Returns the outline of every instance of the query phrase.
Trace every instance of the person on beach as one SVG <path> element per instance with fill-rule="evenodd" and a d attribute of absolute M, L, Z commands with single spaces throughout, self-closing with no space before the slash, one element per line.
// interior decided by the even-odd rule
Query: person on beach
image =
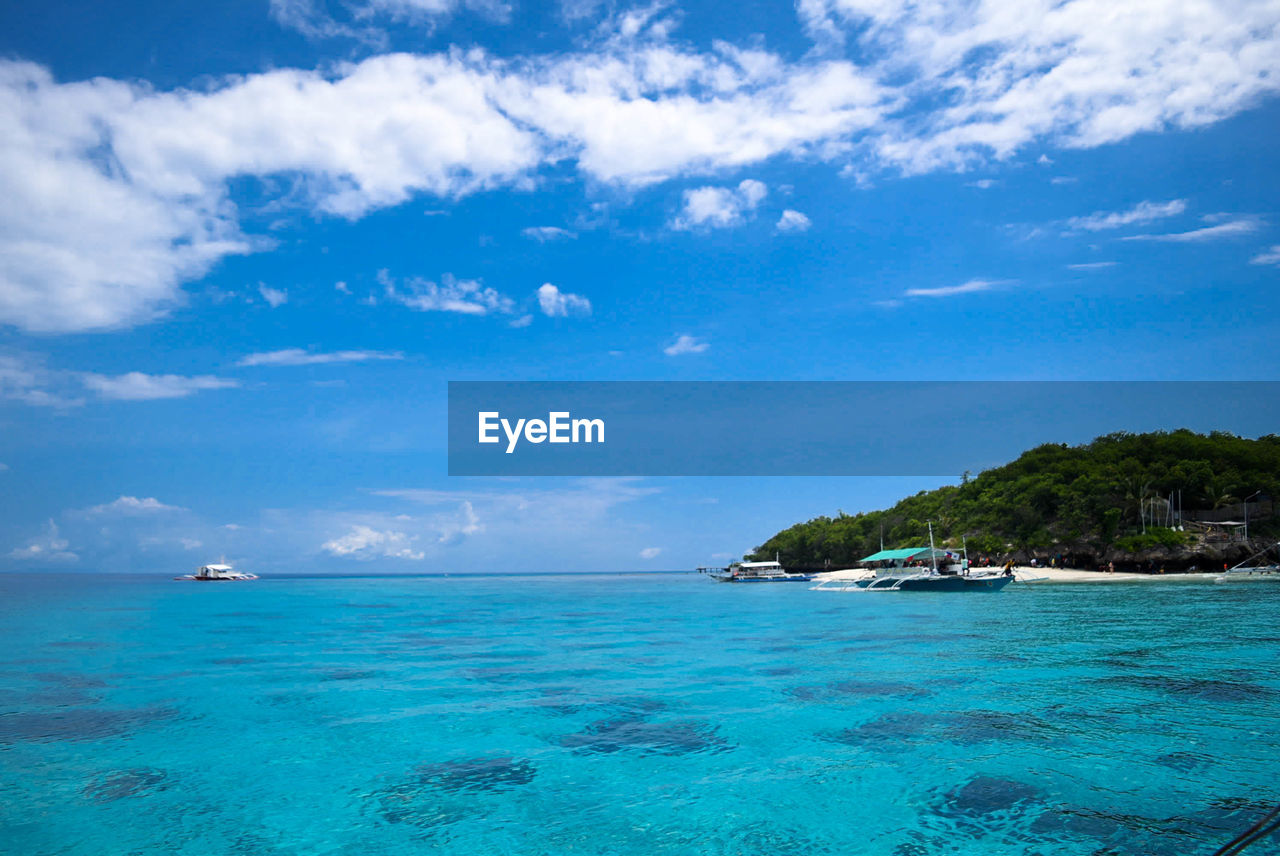
<path fill-rule="evenodd" d="M 1107 568 L 1107 573 L 1115 573 L 1115 566 L 1113 561 L 1108 563 Z"/>

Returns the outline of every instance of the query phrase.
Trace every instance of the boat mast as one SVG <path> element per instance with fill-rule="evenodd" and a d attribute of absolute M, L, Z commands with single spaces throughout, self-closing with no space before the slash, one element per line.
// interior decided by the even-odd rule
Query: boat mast
<path fill-rule="evenodd" d="M 937 573 L 936 560 L 936 555 L 934 546 L 934 542 L 932 530 L 931 521 L 927 521 L 930 541 L 931 566 L 932 572 L 936 574 Z"/>

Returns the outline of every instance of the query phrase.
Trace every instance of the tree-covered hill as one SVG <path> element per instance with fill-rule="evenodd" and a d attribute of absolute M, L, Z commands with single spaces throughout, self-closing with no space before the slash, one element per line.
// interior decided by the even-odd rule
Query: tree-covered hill
<path fill-rule="evenodd" d="M 1086 562 L 1104 557 L 1139 556 L 1155 547 L 1177 548 L 1181 557 L 1190 561 L 1206 539 L 1165 527 L 1169 495 L 1188 512 L 1241 509 L 1241 501 L 1252 496 L 1254 513 L 1266 512 L 1250 524 L 1250 536 L 1274 535 L 1277 530 L 1274 502 L 1257 502 L 1280 496 L 1280 436 L 1268 435 L 1255 440 L 1216 431 L 1206 436 L 1186 430 L 1140 434 L 1112 433 L 1080 446 L 1046 444 L 1023 453 L 1017 460 L 962 482 L 908 497 L 887 510 L 819 518 L 784 529 L 755 549 L 748 559 L 771 559 L 777 554 L 789 565 L 847 565 L 879 549 L 882 535 L 886 548 L 927 544 L 926 521 L 932 521 L 937 543 L 959 546 L 964 535 L 970 554 L 1049 556 L 1068 552 Z M 1210 554 L 1221 559 L 1222 550 Z"/>

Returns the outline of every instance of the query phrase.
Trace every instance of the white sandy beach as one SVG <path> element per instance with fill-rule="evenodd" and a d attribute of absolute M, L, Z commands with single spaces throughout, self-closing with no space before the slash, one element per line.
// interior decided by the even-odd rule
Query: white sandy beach
<path fill-rule="evenodd" d="M 1112 573 L 1064 568 L 1048 568 L 1024 566 L 1018 566 L 1014 568 L 1018 581 L 1042 583 L 1097 583 L 1120 582 L 1186 582 L 1211 580 L 1219 576 L 1221 572 L 1177 574 L 1145 574 L 1125 572 L 1116 572 Z"/>

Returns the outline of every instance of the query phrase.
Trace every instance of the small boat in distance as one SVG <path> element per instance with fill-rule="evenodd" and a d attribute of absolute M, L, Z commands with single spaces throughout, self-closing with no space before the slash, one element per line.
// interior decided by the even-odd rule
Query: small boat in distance
<path fill-rule="evenodd" d="M 201 566 L 194 574 L 181 575 L 174 578 L 176 580 L 207 581 L 240 581 L 255 580 L 259 577 L 254 574 L 235 571 L 229 564 L 209 564 Z"/>
<path fill-rule="evenodd" d="M 711 577 L 719 582 L 738 583 L 789 582 L 808 582 L 814 578 L 812 574 L 787 572 L 778 561 L 767 561 L 765 562 L 744 562 L 735 564 L 725 568 L 699 569 L 708 573 Z"/>

